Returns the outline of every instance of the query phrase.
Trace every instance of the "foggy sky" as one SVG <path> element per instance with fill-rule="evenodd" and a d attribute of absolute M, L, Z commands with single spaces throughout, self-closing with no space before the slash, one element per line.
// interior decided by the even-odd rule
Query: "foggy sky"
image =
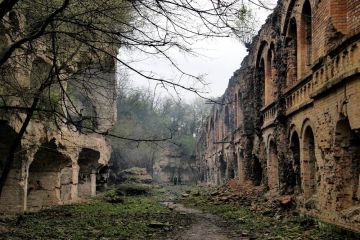
<path fill-rule="evenodd" d="M 127 59 L 128 62 L 131 62 L 131 66 L 145 73 L 150 73 L 154 76 L 159 77 L 182 84 L 186 86 L 194 87 L 203 92 L 202 95 L 206 97 L 218 97 L 223 94 L 227 86 L 229 79 L 240 66 L 242 60 L 247 54 L 246 49 L 242 43 L 236 39 L 230 38 L 224 38 L 208 39 L 197 42 L 191 46 L 197 55 L 187 55 L 174 50 L 170 50 L 169 54 L 175 62 L 183 71 L 197 76 L 201 74 L 208 85 L 204 86 L 193 81 L 189 81 L 186 77 L 180 75 L 178 71 L 172 67 L 169 62 L 162 58 L 142 54 L 138 52 L 124 50 L 120 49 L 120 56 Z M 137 87 L 148 88 L 156 92 L 157 95 L 170 95 L 177 99 L 183 99 L 190 101 L 198 96 L 191 92 L 182 90 L 178 88 L 176 90 L 169 88 L 165 89 L 161 86 L 157 85 L 157 82 L 147 80 L 133 73 L 129 73 L 129 79 L 132 86 Z M 254 8 L 256 15 L 259 19 L 258 27 L 263 24 L 270 12 L 259 8 Z M 275 2 L 275 0 L 268 0 L 271 2 Z"/>

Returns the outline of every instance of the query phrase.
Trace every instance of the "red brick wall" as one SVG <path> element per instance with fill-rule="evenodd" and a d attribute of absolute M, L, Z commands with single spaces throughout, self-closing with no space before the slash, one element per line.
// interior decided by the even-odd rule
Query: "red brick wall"
<path fill-rule="evenodd" d="M 330 13 L 329 5 L 329 1 L 321 1 L 312 9 L 313 15 L 313 36 L 312 41 L 313 61 L 316 61 L 317 59 L 325 54 L 325 44 L 326 40 L 325 38 L 326 34 L 325 34 L 327 27 L 329 19 L 329 11 Z"/>
<path fill-rule="evenodd" d="M 359 32 L 360 28 L 360 0 L 347 0 L 347 10 L 348 26 L 348 30 L 352 33 Z M 344 0 L 343 0 L 344 2 L 346 1 Z"/>
<path fill-rule="evenodd" d="M 330 0 L 330 9 L 331 19 L 332 23 L 336 30 L 344 34 L 346 34 L 348 29 L 347 26 L 347 0 Z M 355 1 L 359 2 L 358 0 Z"/>

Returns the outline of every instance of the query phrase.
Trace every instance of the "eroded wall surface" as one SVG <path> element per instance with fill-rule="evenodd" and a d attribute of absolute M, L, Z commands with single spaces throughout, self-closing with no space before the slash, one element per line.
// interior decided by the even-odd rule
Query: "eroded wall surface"
<path fill-rule="evenodd" d="M 54 205 L 76 202 L 79 198 L 96 195 L 97 175 L 102 174 L 110 158 L 111 148 L 102 133 L 106 133 L 114 124 L 116 116 L 115 108 L 116 96 L 115 63 L 106 56 L 100 56 L 85 51 L 88 55 L 74 53 L 67 61 L 67 70 L 57 75 L 59 81 L 47 86 L 40 95 L 35 91 L 53 74 L 54 65 L 61 66 L 61 62 L 55 64 L 51 60 L 51 50 L 44 39 L 34 40 L 31 44 L 31 51 L 26 48 L 19 48 L 0 69 L 0 94 L 1 100 L 0 107 L 0 177 L 2 174 L 11 148 L 26 119 L 26 113 L 35 97 L 40 96 L 39 109 L 49 109 L 53 112 L 49 114 L 39 111 L 35 111 L 15 152 L 14 160 L 0 196 L 0 212 L 16 212 L 26 210 L 35 210 Z M 20 13 L 12 11 L 5 16 L 5 24 L 0 23 L 1 40 L 0 50 L 5 49 L 18 40 L 18 32 L 24 30 L 26 23 L 25 17 Z M 63 95 L 59 95 L 59 83 L 62 83 Z M 96 64 L 86 64 L 93 58 L 97 60 Z M 116 56 L 117 48 L 108 50 Z M 62 97 L 66 94 L 72 96 L 66 100 Z M 55 108 L 49 108 L 49 104 L 55 104 Z"/>
<path fill-rule="evenodd" d="M 307 213 L 318 217 L 326 221 L 360 231 L 360 192 L 359 188 L 360 168 L 360 42 L 360 22 L 357 16 L 360 12 L 360 4 L 355 0 L 287 0 L 279 2 L 273 14 L 268 18 L 249 48 L 249 54 L 243 61 L 240 69 L 235 72 L 222 99 L 222 103 L 213 107 L 211 114 L 199 137 L 197 147 L 197 161 L 202 181 L 211 184 L 220 184 L 231 178 L 238 177 L 240 184 L 251 182 L 254 186 L 261 185 L 267 187 L 269 196 L 274 196 L 291 194 L 296 197 L 298 208 Z"/>

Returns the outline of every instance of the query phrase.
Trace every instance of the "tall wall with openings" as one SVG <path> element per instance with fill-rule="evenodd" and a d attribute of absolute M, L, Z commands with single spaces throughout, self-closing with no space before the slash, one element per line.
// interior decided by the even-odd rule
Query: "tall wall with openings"
<path fill-rule="evenodd" d="M 63 43 L 56 45 L 56 50 L 60 53 L 53 58 L 53 48 L 49 46 L 50 41 L 46 37 L 32 40 L 29 48 L 19 47 L 0 68 L 0 177 L 5 179 L 0 196 L 0 213 L 42 209 L 51 206 L 76 202 L 81 198 L 96 195 L 97 176 L 106 176 L 104 172 L 110 158 L 111 146 L 102 134 L 110 130 L 116 119 L 115 103 L 116 99 L 115 62 L 106 55 L 99 54 L 64 38 L 59 38 Z M 20 39 L 20 33 L 27 32 L 27 14 L 18 9 L 11 11 L 4 16 L 0 28 L 1 50 L 10 46 Z M 111 54 L 116 55 L 118 48 L 113 46 L 108 49 Z M 38 99 L 38 103 L 34 109 L 32 103 Z M 17 141 L 20 132 L 24 135 Z M 26 116 L 33 113 L 29 121 Z M 65 58 L 66 53 L 72 55 Z M 60 69 L 57 73 L 56 68 Z"/>
<path fill-rule="evenodd" d="M 298 209 L 305 213 L 356 231 L 360 231 L 360 145 L 360 109 L 358 105 L 360 101 L 360 21 L 355 17 L 360 11 L 360 4 L 353 0 L 340 1 L 336 0 L 285 0 L 279 2 L 273 13 L 269 17 L 248 49 L 249 54 L 244 59 L 239 69 L 235 71 L 221 100 L 222 104 L 214 106 L 211 114 L 198 139 L 197 148 L 202 150 L 196 155 L 203 182 L 216 185 L 233 178 L 241 186 L 262 187 L 267 190 L 267 196 L 274 197 L 291 194 L 296 200 Z M 220 135 L 214 134 L 232 121 L 227 116 L 233 117 L 234 127 Z"/>

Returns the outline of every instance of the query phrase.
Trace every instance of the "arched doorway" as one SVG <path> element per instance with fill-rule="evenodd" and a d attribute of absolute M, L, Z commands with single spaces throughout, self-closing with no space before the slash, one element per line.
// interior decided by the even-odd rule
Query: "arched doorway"
<path fill-rule="evenodd" d="M 302 155 L 303 157 L 302 161 L 303 163 L 303 174 L 302 172 L 303 180 L 303 189 L 305 198 L 309 198 L 314 194 L 316 193 L 317 181 L 316 177 L 317 165 L 316 157 L 315 152 L 315 141 L 313 132 L 310 126 L 307 126 L 304 132 L 303 141 Z"/>
<path fill-rule="evenodd" d="M 27 195 L 27 205 L 29 209 L 37 209 L 54 205 L 62 204 L 71 201 L 72 171 L 72 161 L 69 157 L 58 151 L 55 139 L 52 140 L 41 145 L 39 149 L 34 156 L 34 159 L 29 168 L 29 181 Z"/>
<path fill-rule="evenodd" d="M 260 162 L 258 158 L 254 155 L 253 158 L 253 182 L 255 186 L 260 186 L 262 182 L 263 172 L 263 170 Z"/>
<path fill-rule="evenodd" d="M 348 119 L 346 119 L 339 121 L 336 126 L 335 146 L 334 157 L 336 165 L 336 171 L 339 187 L 338 186 L 339 191 L 337 194 L 337 198 L 340 204 L 340 208 L 345 208 L 355 204 L 360 200 L 359 178 L 360 172 L 360 139 L 358 135 L 351 129 Z"/>
<path fill-rule="evenodd" d="M 100 152 L 89 148 L 84 148 L 80 151 L 79 156 L 78 163 L 80 170 L 79 168 L 78 183 L 78 193 L 79 197 L 94 196 L 96 195 L 96 178 L 97 170 L 100 165 L 98 161 L 100 157 Z"/>
<path fill-rule="evenodd" d="M 285 172 L 285 191 L 290 194 L 297 193 L 301 192 L 301 180 L 300 159 L 300 144 L 298 135 L 295 131 L 291 136 L 290 143 L 290 158 L 286 165 Z"/>

